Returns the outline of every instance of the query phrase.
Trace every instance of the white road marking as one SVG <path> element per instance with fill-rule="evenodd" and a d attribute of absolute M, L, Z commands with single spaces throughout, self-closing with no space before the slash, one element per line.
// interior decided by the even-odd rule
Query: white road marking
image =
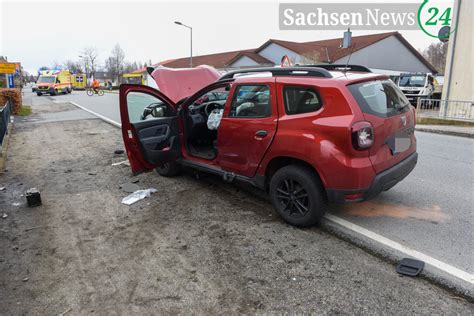
<path fill-rule="evenodd" d="M 108 123 L 119 128 L 121 128 L 121 124 L 106 117 L 93 111 L 86 108 L 72 101 L 67 101 L 77 107 L 98 117 Z"/>
<path fill-rule="evenodd" d="M 436 268 L 471 284 L 474 284 L 474 275 L 443 262 L 432 257 L 410 248 L 399 243 L 371 231 L 334 215 L 326 213 L 325 218 L 335 223 L 373 240 L 386 246 L 401 252 L 415 259 L 420 260 Z"/>
<path fill-rule="evenodd" d="M 381 244 L 405 254 L 415 259 L 423 261 L 427 264 L 466 282 L 474 285 L 474 275 L 450 265 L 418 251 L 410 248 L 376 233 L 331 214 L 326 214 L 325 218 L 341 226 L 351 230 L 361 235 L 371 239 Z M 93 111 L 83 107 L 74 102 L 68 101 L 72 104 L 100 118 L 108 123 L 117 127 L 121 128 L 121 124 L 103 116 Z"/>

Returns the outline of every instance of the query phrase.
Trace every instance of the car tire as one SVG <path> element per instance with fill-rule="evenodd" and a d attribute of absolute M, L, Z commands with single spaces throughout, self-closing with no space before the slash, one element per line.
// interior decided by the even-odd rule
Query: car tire
<path fill-rule="evenodd" d="M 51 96 L 53 96 L 57 95 L 58 91 L 57 93 L 57 90 L 53 90 L 51 93 Z"/>
<path fill-rule="evenodd" d="M 37 91 L 37 96 L 42 96 L 42 93 L 38 92 Z"/>
<path fill-rule="evenodd" d="M 169 163 L 164 164 L 161 166 L 156 168 L 157 173 L 164 177 L 173 177 L 179 175 L 181 171 L 181 165 L 176 162 L 171 162 Z"/>
<path fill-rule="evenodd" d="M 295 226 L 306 227 L 316 224 L 325 214 L 327 207 L 327 200 L 321 183 L 318 177 L 314 171 L 307 167 L 295 165 L 291 165 L 279 169 L 273 176 L 270 181 L 269 192 L 272 204 L 279 215 L 288 223 Z"/>

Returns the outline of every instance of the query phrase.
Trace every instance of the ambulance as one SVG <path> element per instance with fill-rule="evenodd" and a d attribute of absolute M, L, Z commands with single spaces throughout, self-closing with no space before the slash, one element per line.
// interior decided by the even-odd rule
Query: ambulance
<path fill-rule="evenodd" d="M 69 70 L 63 70 L 56 69 L 52 70 L 47 70 L 41 71 L 38 79 L 36 83 L 37 87 L 36 92 L 38 96 L 45 94 L 55 95 L 60 94 L 64 94 L 71 93 L 72 89 L 71 80 L 71 75 Z"/>
<path fill-rule="evenodd" d="M 75 90 L 83 90 L 86 88 L 87 84 L 87 79 L 85 74 L 74 74 L 71 76 L 71 80 L 72 88 Z"/>

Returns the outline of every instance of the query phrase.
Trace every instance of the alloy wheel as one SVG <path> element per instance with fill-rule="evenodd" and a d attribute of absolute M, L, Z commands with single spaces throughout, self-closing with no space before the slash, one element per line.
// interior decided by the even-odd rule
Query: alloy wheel
<path fill-rule="evenodd" d="M 287 178 L 281 181 L 277 188 L 277 193 L 276 197 L 281 205 L 283 206 L 283 212 L 290 216 L 295 218 L 304 217 L 308 212 L 310 208 L 310 202 L 308 194 L 305 188 L 296 180 Z"/>

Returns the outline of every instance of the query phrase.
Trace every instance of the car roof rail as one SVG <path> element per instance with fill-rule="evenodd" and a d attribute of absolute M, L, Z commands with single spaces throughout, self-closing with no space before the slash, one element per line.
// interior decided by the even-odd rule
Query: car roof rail
<path fill-rule="evenodd" d="M 326 69 L 315 67 L 286 67 L 282 68 L 270 67 L 263 67 L 261 68 L 254 68 L 242 69 L 230 72 L 222 76 L 219 81 L 227 79 L 235 78 L 236 75 L 242 74 L 261 73 L 268 72 L 272 73 L 272 76 L 298 76 L 315 77 L 332 78 L 332 75 Z"/>
<path fill-rule="evenodd" d="M 297 65 L 300 67 L 305 67 L 303 68 L 312 67 L 321 68 L 325 69 L 329 71 L 341 71 L 345 72 L 349 71 L 366 72 L 372 72 L 367 66 L 348 64 L 349 65 L 343 64 L 315 64 L 313 65 Z"/>

